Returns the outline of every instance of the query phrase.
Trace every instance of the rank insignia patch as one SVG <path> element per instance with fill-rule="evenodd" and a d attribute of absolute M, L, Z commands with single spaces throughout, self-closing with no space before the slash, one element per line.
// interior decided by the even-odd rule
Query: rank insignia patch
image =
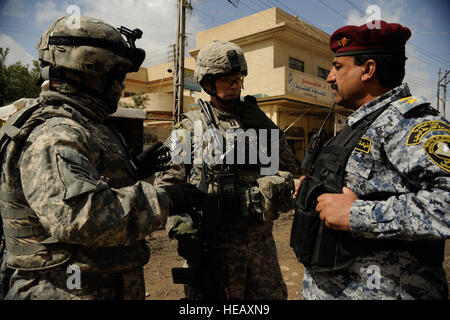
<path fill-rule="evenodd" d="M 450 136 L 446 135 L 438 135 L 428 139 L 425 143 L 424 148 L 426 153 L 434 163 L 438 165 L 441 168 L 450 173 Z"/>
<path fill-rule="evenodd" d="M 370 139 L 365 138 L 361 138 L 361 139 L 355 147 L 355 150 L 361 151 L 365 153 L 369 153 L 370 151 L 371 146 L 372 142 Z"/>
<path fill-rule="evenodd" d="M 411 131 L 409 135 L 407 140 L 406 145 L 415 145 L 420 143 L 421 142 L 424 135 L 432 131 L 444 131 L 450 133 L 450 126 L 447 124 L 441 121 L 426 121 L 415 126 Z"/>
<path fill-rule="evenodd" d="M 344 37 L 340 40 L 336 42 L 342 47 L 346 46 L 347 45 L 351 42 L 351 39 L 346 37 Z"/>

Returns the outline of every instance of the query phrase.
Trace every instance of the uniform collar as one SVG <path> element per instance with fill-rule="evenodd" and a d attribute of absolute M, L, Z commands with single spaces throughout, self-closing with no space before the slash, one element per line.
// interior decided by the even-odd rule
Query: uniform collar
<path fill-rule="evenodd" d="M 347 122 L 349 126 L 352 126 L 359 121 L 375 111 L 388 104 L 403 98 L 411 95 L 408 85 L 405 83 L 387 92 L 375 99 L 369 102 L 358 109 L 349 116 Z"/>
<path fill-rule="evenodd" d="M 81 94 L 69 96 L 69 95 L 54 91 L 49 90 L 41 93 L 41 97 L 48 103 L 53 104 L 65 103 L 69 105 L 78 111 L 83 115 L 88 118 L 97 122 L 102 123 L 110 113 L 110 108 L 102 99 L 98 98 L 85 94 Z"/>

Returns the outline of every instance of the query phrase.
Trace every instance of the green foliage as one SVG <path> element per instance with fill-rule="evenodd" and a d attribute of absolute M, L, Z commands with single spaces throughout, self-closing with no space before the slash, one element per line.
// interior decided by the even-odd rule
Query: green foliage
<path fill-rule="evenodd" d="M 21 98 L 34 98 L 38 96 L 40 92 L 40 87 L 35 83 L 39 80 L 40 69 L 38 61 L 33 60 L 33 66 L 30 71 L 27 65 L 23 65 L 22 63 L 18 62 L 7 67 L 4 63 L 9 52 L 9 48 L 0 48 L 0 107 L 11 103 Z"/>
<path fill-rule="evenodd" d="M 140 91 L 140 92 L 132 96 L 133 101 L 134 101 L 136 109 L 137 108 L 142 109 L 145 107 L 145 102 L 150 99 L 149 98 L 149 97 L 144 95 L 146 94 L 142 91 Z"/>

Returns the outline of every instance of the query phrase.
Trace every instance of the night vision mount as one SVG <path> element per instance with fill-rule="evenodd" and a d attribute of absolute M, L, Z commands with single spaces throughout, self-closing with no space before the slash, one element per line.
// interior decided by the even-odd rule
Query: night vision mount
<path fill-rule="evenodd" d="M 128 44 L 129 42 L 130 48 L 136 49 L 135 42 L 136 40 L 141 38 L 143 33 L 140 29 L 136 28 L 137 29 L 132 30 L 126 27 L 122 26 L 119 28 L 117 28 L 120 33 L 126 37 Z"/>

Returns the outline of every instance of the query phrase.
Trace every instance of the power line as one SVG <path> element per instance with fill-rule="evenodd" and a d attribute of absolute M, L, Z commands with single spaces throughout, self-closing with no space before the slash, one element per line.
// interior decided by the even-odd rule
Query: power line
<path fill-rule="evenodd" d="M 346 0 L 347 4 L 348 3 L 354 8 L 360 12 L 364 15 L 367 13 L 365 12 L 357 6 L 350 1 L 351 0 Z"/>
<path fill-rule="evenodd" d="M 331 10 L 335 12 L 337 14 L 345 19 L 347 19 L 347 17 L 345 16 L 337 10 L 329 5 L 324 1 L 323 0 L 319 0 L 320 2 Z"/>
<path fill-rule="evenodd" d="M 296 17 L 299 17 L 304 21 L 317 28 L 313 23 L 304 17 L 294 10 L 287 6 L 285 4 L 278 0 L 274 0 L 276 1 L 282 5 L 284 7 L 292 12 L 298 16 Z"/>

